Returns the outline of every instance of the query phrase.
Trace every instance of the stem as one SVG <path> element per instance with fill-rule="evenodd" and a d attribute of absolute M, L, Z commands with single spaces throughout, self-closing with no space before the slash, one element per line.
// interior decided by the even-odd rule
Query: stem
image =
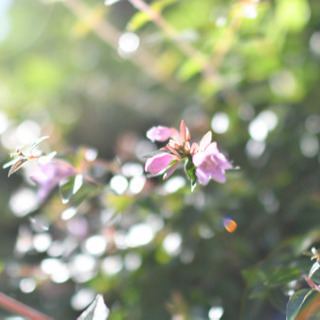
<path fill-rule="evenodd" d="M 178 35 L 179 37 L 179 32 L 166 21 L 162 16 L 146 3 L 142 0 L 128 0 L 134 7 L 143 12 L 147 14 L 152 21 L 165 33 L 187 58 L 194 60 L 197 63 L 203 74 L 206 78 L 214 83 L 218 81 L 218 76 L 212 66 L 208 63 L 208 59 L 199 51 L 193 47 L 193 46 L 186 42 L 177 41 Z"/>
<path fill-rule="evenodd" d="M 27 318 L 31 320 L 53 320 L 52 318 L 28 306 L 0 292 L 0 306 L 9 311 L 15 314 L 17 314 Z"/>
<path fill-rule="evenodd" d="M 63 2 L 65 5 L 78 19 L 86 24 L 90 31 L 94 32 L 97 36 L 112 47 L 116 52 L 118 49 L 118 42 L 122 32 L 120 31 L 111 24 L 107 22 L 105 18 L 94 13 L 94 9 L 92 9 L 88 6 L 81 0 L 64 0 Z M 141 48 L 140 47 L 138 52 L 130 57 L 131 61 L 153 79 L 162 84 L 171 90 L 173 87 L 177 87 L 177 83 L 176 83 L 169 79 L 159 71 L 160 70 L 154 66 L 157 66 L 157 61 L 154 56 L 151 55 L 146 51 Z"/>

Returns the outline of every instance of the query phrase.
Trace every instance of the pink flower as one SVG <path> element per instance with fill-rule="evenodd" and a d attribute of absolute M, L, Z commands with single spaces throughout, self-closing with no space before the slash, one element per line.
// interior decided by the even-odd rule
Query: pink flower
<path fill-rule="evenodd" d="M 58 185 L 61 180 L 70 176 L 76 174 L 76 169 L 68 163 L 51 161 L 40 165 L 39 169 L 30 178 L 39 185 L 38 196 L 40 202 L 44 202 L 49 195 L 52 190 Z"/>
<path fill-rule="evenodd" d="M 174 134 L 175 134 L 176 129 L 162 126 L 155 126 L 157 127 L 152 127 L 152 128 L 148 130 L 146 134 L 147 138 L 153 142 L 157 141 L 162 142 L 167 140 Z"/>
<path fill-rule="evenodd" d="M 231 169 L 232 166 L 225 156 L 221 153 L 219 151 L 217 147 L 217 143 L 213 142 L 208 145 L 208 141 L 209 135 L 204 138 L 200 144 L 199 151 L 193 155 L 192 160 L 196 168 L 196 176 L 200 184 L 207 185 L 210 179 L 212 179 L 220 183 L 224 183 L 226 180 L 225 170 Z"/>
<path fill-rule="evenodd" d="M 161 153 L 159 154 L 147 159 L 145 166 L 145 171 L 150 173 L 154 175 L 160 174 L 168 170 L 164 177 L 164 179 L 168 178 L 174 171 L 178 165 L 177 158 L 176 156 L 168 153 Z"/>

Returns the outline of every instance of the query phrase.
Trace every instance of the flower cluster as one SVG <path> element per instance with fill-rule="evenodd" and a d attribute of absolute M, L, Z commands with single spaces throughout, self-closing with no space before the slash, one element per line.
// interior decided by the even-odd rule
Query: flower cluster
<path fill-rule="evenodd" d="M 157 154 L 147 159 L 145 166 L 145 171 L 153 175 L 164 174 L 163 179 L 169 178 L 183 160 L 185 163 L 185 171 L 194 187 L 197 181 L 203 185 L 207 185 L 211 179 L 223 184 L 226 180 L 226 171 L 232 168 L 231 164 L 225 156 L 218 150 L 217 143 L 212 141 L 212 135 L 211 131 L 205 134 L 199 143 L 190 143 L 191 137 L 188 128 L 182 119 L 180 126 L 180 132 L 176 129 L 162 126 L 152 127 L 146 134 L 147 138 L 154 142 L 157 141 L 162 142 L 169 140 L 166 146 L 160 149 Z"/>
<path fill-rule="evenodd" d="M 76 169 L 71 165 L 65 162 L 55 160 L 48 162 L 39 164 L 39 167 L 30 178 L 33 181 L 39 186 L 38 194 L 38 198 L 40 202 L 44 202 L 47 198 L 53 189 L 64 179 L 76 174 Z"/>

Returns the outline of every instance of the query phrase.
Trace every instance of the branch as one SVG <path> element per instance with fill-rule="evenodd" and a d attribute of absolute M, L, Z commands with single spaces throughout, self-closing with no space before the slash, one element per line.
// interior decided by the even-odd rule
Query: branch
<path fill-rule="evenodd" d="M 147 14 L 152 21 L 163 31 L 180 50 L 184 55 L 190 59 L 194 60 L 202 71 L 203 75 L 209 80 L 215 83 L 219 80 L 219 78 L 213 66 L 209 64 L 207 57 L 193 47 L 193 46 L 186 42 L 177 41 L 179 34 L 179 32 L 166 21 L 162 16 L 146 3 L 142 0 L 128 0 L 134 7 L 143 12 Z"/>
<path fill-rule="evenodd" d="M 63 2 L 66 6 L 79 20 L 84 22 L 94 33 L 106 43 L 109 44 L 116 52 L 118 49 L 118 42 L 122 32 L 121 32 L 111 24 L 109 23 L 102 17 L 95 15 L 92 9 L 88 6 L 81 0 L 64 0 Z M 140 48 L 138 52 L 130 57 L 130 60 L 147 74 L 158 82 L 170 89 L 177 87 L 177 83 L 167 83 L 170 81 L 164 75 L 155 68 L 157 65 L 157 60 L 151 55 L 145 51 Z"/>
<path fill-rule="evenodd" d="M 28 306 L 0 292 L 0 306 L 14 314 L 20 315 L 27 318 L 31 320 L 53 320 L 52 318 Z"/>

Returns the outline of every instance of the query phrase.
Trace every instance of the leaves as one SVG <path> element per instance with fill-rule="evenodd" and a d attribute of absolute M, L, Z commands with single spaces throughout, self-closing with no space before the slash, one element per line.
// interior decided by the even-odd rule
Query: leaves
<path fill-rule="evenodd" d="M 197 180 L 196 175 L 195 173 L 196 169 L 193 163 L 191 158 L 187 158 L 186 162 L 185 163 L 185 171 L 188 177 L 191 182 L 191 190 L 193 191 L 196 185 Z"/>
<path fill-rule="evenodd" d="M 313 290 L 311 289 L 301 289 L 291 296 L 286 308 L 286 320 L 294 320 L 298 314 L 305 302 L 308 297 L 312 294 Z"/>
<path fill-rule="evenodd" d="M 41 137 L 35 140 L 30 146 L 28 151 L 31 152 L 43 141 L 49 138 L 49 136 L 44 136 L 42 137 Z"/>
<path fill-rule="evenodd" d="M 318 262 L 315 262 L 312 266 L 309 272 L 308 277 L 311 278 L 313 279 L 311 280 L 316 280 L 316 281 L 318 280 L 319 282 L 320 278 L 320 272 L 316 272 L 319 270 L 320 266 Z"/>
<path fill-rule="evenodd" d="M 68 203 L 75 194 L 79 191 L 83 184 L 84 180 L 84 179 L 83 175 L 79 174 L 78 174 L 60 182 L 60 193 L 62 201 L 64 204 Z"/>
<path fill-rule="evenodd" d="M 265 284 L 268 286 L 271 286 L 283 284 L 294 280 L 298 280 L 301 276 L 301 273 L 299 269 L 294 267 L 287 267 L 285 266 L 276 271 L 275 272 L 271 277 L 271 278 L 267 280 Z"/>
<path fill-rule="evenodd" d="M 145 12 L 141 11 L 137 12 L 130 21 L 128 25 L 128 29 L 131 31 L 136 31 L 142 27 L 149 21 L 151 20 L 151 18 L 149 14 Z M 159 13 L 163 10 L 168 6 L 178 1 L 176 0 L 159 0 L 152 3 L 151 8 L 152 9 L 157 13 Z"/>
<path fill-rule="evenodd" d="M 89 306 L 77 319 L 78 320 L 107 320 L 109 315 L 109 310 L 105 303 L 102 295 L 98 294 L 94 300 Z"/>
<path fill-rule="evenodd" d="M 24 163 L 31 159 L 38 158 L 40 158 L 41 153 L 36 155 L 36 156 L 32 153 L 37 146 L 44 140 L 49 138 L 48 136 L 44 136 L 35 140 L 30 146 L 22 148 L 26 149 L 26 153 L 19 148 L 16 149 L 16 152 L 10 154 L 12 155 L 10 156 L 16 158 L 12 160 L 3 165 L 4 170 L 5 169 L 11 166 L 10 171 L 9 169 L 8 177 L 9 177 L 14 173 L 20 169 Z"/>
<path fill-rule="evenodd" d="M 123 195 L 107 194 L 106 197 L 106 199 L 108 206 L 112 207 L 117 212 L 122 212 L 124 211 L 133 203 L 134 199 L 132 196 Z"/>
<path fill-rule="evenodd" d="M 277 4 L 277 11 L 278 25 L 279 25 L 292 31 L 299 31 L 304 27 L 308 20 L 310 15 L 310 9 L 307 0 L 279 0 Z"/>
<path fill-rule="evenodd" d="M 14 159 L 14 160 L 9 162 L 3 166 L 3 168 L 7 168 L 8 166 L 12 166 L 11 167 L 8 173 L 8 177 L 9 177 L 14 173 L 20 169 L 24 163 L 28 161 L 28 158 L 24 157 L 19 157 L 18 159 Z"/>

